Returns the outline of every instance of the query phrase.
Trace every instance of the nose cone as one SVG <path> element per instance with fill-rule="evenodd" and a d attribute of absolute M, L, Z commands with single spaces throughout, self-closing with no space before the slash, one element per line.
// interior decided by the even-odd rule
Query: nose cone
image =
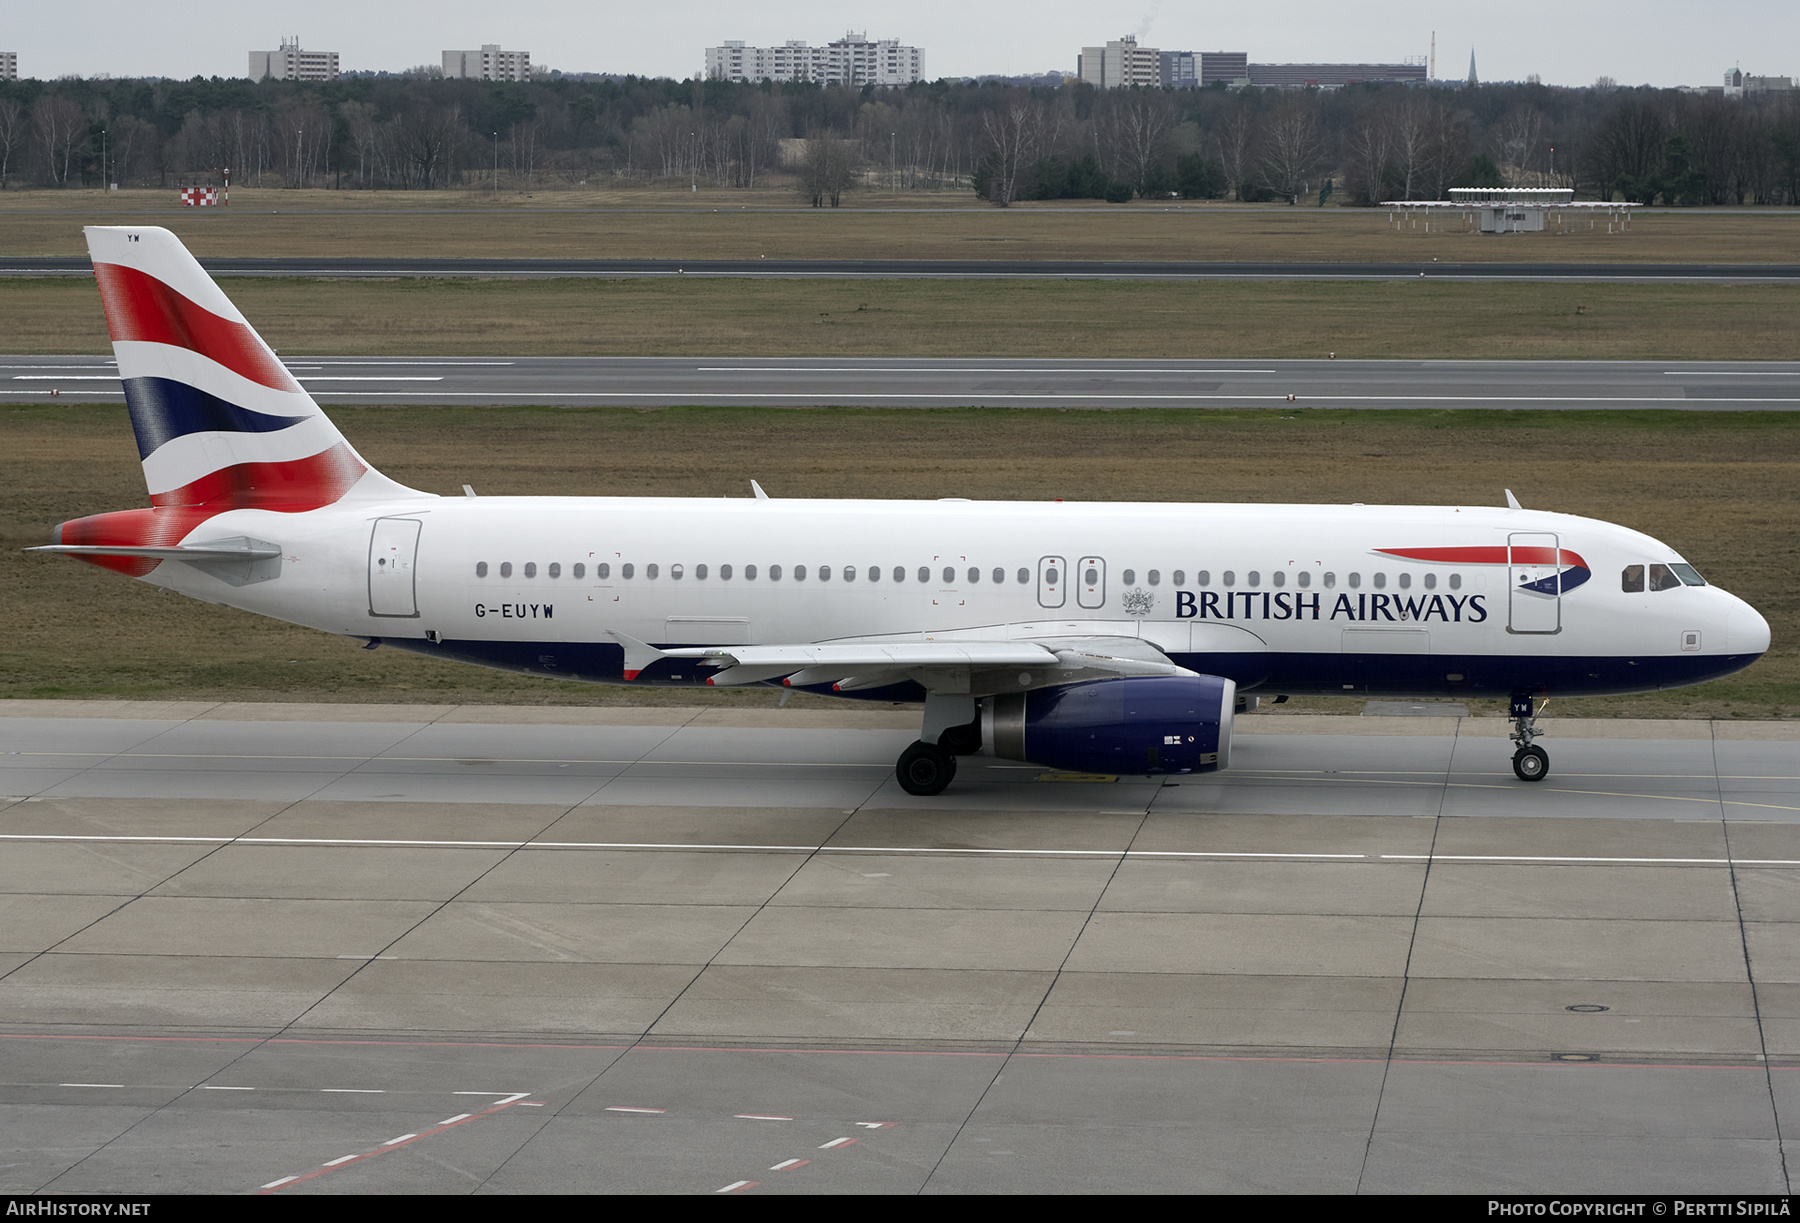
<path fill-rule="evenodd" d="M 1768 650 L 1771 640 L 1771 634 L 1768 622 L 1758 611 L 1745 602 L 1734 597 L 1734 604 L 1727 617 L 1727 633 L 1728 649 L 1731 654 L 1760 656 Z"/>

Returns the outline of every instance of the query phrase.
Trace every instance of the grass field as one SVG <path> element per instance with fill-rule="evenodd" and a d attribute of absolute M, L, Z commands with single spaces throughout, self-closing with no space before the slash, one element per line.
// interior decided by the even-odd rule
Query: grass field
<path fill-rule="evenodd" d="M 1793 359 L 1800 355 L 1800 284 L 1328 282 L 1153 282 L 892 280 L 311 280 L 254 278 L 228 282 L 233 300 L 282 354 L 431 355 L 780 355 L 1247 358 L 1320 357 L 1333 350 L 1342 358 Z M 88 279 L 0 279 L 0 349 L 16 353 L 97 353 L 110 351 L 98 293 Z"/>
<path fill-rule="evenodd" d="M 1593 516 L 1639 528 L 1668 541 L 1713 580 L 1752 601 L 1772 622 L 1771 655 L 1740 675 L 1705 686 L 1633 698 L 1556 702 L 1566 715 L 1800 717 L 1800 497 L 1800 413 L 1236 412 L 885 411 L 814 409 L 449 409 L 370 407 L 331 413 L 362 452 L 389 475 L 426 490 L 455 494 L 466 481 L 485 494 L 744 495 L 753 476 L 776 496 L 934 497 L 1498 504 L 1508 486 L 1529 506 Z M 600 703 L 696 699 L 563 684 L 429 661 L 186 600 L 77 562 L 19 552 L 71 516 L 144 504 L 143 480 L 122 406 L 0 408 L 0 610 L 9 628 L 0 649 L 0 697 L 119 696 L 204 699 Z M 712 700 L 772 701 L 774 693 L 708 694 Z M 1353 712 L 1357 705 L 1320 701 L 1307 706 Z"/>
<path fill-rule="evenodd" d="M 1492 235 L 1392 230 L 1385 210 L 1141 201 L 1123 207 L 1065 200 L 994 210 L 967 192 L 857 193 L 841 209 L 801 209 L 787 190 L 575 190 L 534 193 L 263 191 L 238 187 L 225 209 L 180 208 L 174 191 L 0 193 L 0 256 L 85 254 L 81 225 L 143 223 L 170 227 L 200 256 L 388 256 L 439 257 L 1057 259 L 1208 261 L 1432 261 L 1793 263 L 1800 260 L 1800 211 L 1665 210 L 1640 212 L 1626 233 L 1607 234 L 1605 224 L 1571 233 Z"/>

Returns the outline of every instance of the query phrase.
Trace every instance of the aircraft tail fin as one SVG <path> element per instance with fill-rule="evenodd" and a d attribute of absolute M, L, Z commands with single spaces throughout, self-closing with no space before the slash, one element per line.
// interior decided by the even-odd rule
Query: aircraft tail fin
<path fill-rule="evenodd" d="M 85 231 L 153 507 L 222 510 L 245 507 L 298 513 L 342 501 L 429 495 L 406 488 L 375 471 L 353 448 L 175 235 L 159 227 L 89 227 Z"/>

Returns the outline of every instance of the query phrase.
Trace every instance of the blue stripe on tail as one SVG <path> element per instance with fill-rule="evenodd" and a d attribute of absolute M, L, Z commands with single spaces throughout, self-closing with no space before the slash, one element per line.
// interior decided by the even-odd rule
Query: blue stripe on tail
<path fill-rule="evenodd" d="M 137 377 L 122 380 L 141 459 L 173 439 L 197 432 L 275 432 L 304 422 L 308 417 L 277 416 L 253 411 L 218 398 L 182 382 L 158 377 Z"/>

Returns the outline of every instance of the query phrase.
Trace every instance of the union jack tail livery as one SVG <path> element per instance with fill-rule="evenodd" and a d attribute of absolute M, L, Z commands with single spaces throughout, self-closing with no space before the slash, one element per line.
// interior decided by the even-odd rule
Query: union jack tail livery
<path fill-rule="evenodd" d="M 72 545 L 173 546 L 206 519 L 227 510 L 253 508 L 293 513 L 316 509 L 341 501 L 421 495 L 382 476 L 362 459 L 172 232 L 157 227 L 89 227 L 85 230 L 153 509 L 94 516 L 63 524 L 57 542 Z M 95 562 L 141 576 L 156 564 L 149 556 L 91 555 Z"/>

